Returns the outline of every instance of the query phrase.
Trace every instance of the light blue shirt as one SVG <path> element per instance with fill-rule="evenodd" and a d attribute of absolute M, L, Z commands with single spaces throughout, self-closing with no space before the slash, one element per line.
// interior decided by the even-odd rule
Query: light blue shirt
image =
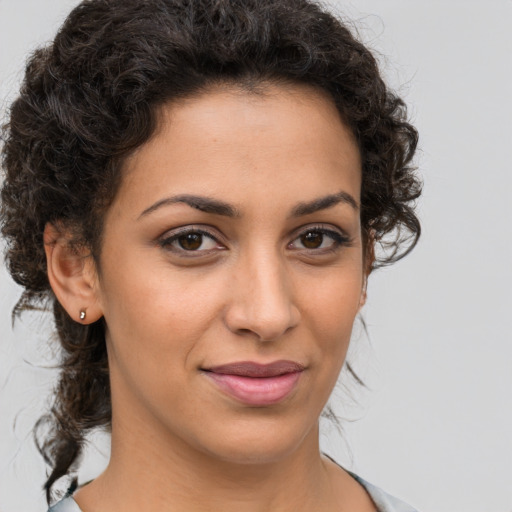
<path fill-rule="evenodd" d="M 417 510 L 400 500 L 388 494 L 379 488 L 367 482 L 353 473 L 349 472 L 366 490 L 375 504 L 378 512 L 417 512 Z M 78 505 L 71 496 L 67 496 L 51 508 L 48 512 L 82 512 Z"/>

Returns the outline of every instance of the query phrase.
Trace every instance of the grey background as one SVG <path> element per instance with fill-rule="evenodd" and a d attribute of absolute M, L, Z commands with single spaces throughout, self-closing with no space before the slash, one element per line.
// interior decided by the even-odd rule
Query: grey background
<path fill-rule="evenodd" d="M 330 2 L 355 21 L 361 36 L 378 54 L 388 80 L 404 96 L 421 135 L 419 163 L 426 187 L 419 209 L 424 229 L 422 241 L 412 255 L 392 268 L 379 271 L 370 278 L 369 299 L 364 315 L 369 326 L 370 340 L 356 329 L 351 355 L 368 384 L 369 391 L 336 389 L 332 401 L 339 415 L 354 421 L 345 421 L 343 436 L 327 424 L 321 441 L 325 449 L 367 479 L 414 504 L 424 512 L 512 512 L 512 255 L 510 199 L 512 190 L 510 157 L 512 142 L 512 0 L 467 1 L 355 0 Z M 33 446 L 30 430 L 35 420 L 44 409 L 55 374 L 52 357 L 47 348 L 48 326 L 41 314 L 26 315 L 11 329 L 10 312 L 20 292 L 2 267 L 0 277 L 0 512 L 33 512 L 45 510 L 41 487 L 45 469 Z M 0 0 L 0 104 L 3 110 L 15 94 L 27 53 L 52 36 L 75 0 Z M 97 449 L 91 447 L 80 475 L 92 478 L 104 463 L 109 444 L 104 435 L 97 438 Z"/>

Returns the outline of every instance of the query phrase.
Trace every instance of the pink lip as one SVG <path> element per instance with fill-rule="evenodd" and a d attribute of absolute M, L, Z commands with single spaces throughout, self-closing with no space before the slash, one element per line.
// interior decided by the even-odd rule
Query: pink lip
<path fill-rule="evenodd" d="M 298 363 L 291 361 L 277 361 L 272 363 L 264 365 L 252 362 L 238 362 L 214 367 L 206 369 L 205 373 L 222 391 L 246 404 L 256 406 L 263 406 L 278 403 L 288 396 L 297 385 L 304 367 Z"/>

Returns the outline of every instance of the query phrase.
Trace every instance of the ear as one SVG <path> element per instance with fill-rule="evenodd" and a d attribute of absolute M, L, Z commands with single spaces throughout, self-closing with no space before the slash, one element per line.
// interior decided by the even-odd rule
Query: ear
<path fill-rule="evenodd" d="M 99 290 L 96 269 L 92 255 L 84 248 L 78 248 L 72 244 L 72 236 L 69 230 L 60 225 L 46 223 L 43 237 L 47 263 L 47 271 L 49 282 L 57 299 L 73 320 L 83 324 L 90 324 L 102 317 L 102 311 L 98 295 Z"/>
<path fill-rule="evenodd" d="M 375 240 L 374 233 L 373 231 L 369 234 L 366 246 L 363 257 L 363 264 L 364 270 L 363 283 L 361 292 L 361 296 L 359 304 L 359 310 L 365 305 L 367 298 L 367 289 L 368 279 L 370 274 L 373 269 L 373 265 L 375 262 Z"/>

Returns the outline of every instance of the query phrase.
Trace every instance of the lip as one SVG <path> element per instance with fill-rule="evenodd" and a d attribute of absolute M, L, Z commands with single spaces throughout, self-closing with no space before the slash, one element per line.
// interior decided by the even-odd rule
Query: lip
<path fill-rule="evenodd" d="M 285 399 L 295 388 L 305 367 L 297 362 L 281 360 L 267 364 L 262 364 L 248 361 L 238 362 L 203 369 L 204 373 L 217 387 L 230 396 L 248 405 L 257 406 L 263 406 L 275 404 Z"/>

